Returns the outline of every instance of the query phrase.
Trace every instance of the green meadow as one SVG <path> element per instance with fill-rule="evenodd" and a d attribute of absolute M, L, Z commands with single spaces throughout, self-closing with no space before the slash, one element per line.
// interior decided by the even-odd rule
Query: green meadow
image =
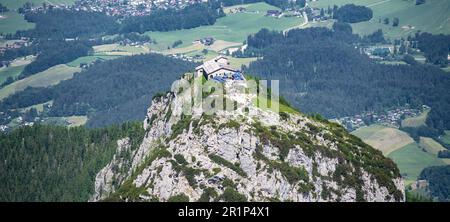
<path fill-rule="evenodd" d="M 102 55 L 96 56 L 98 55 L 95 55 L 91 56 L 86 56 L 78 58 L 75 60 L 66 64 L 67 65 L 71 67 L 80 67 L 80 64 L 90 64 L 97 60 L 101 61 L 115 59 L 120 57 L 122 56 L 116 56 L 114 55 L 110 56 L 106 55 Z"/>
<path fill-rule="evenodd" d="M 366 127 L 362 127 L 350 133 L 362 139 L 366 143 L 379 150 L 383 152 L 384 155 L 388 155 L 393 152 L 415 141 L 406 133 L 402 131 L 395 128 L 376 124 L 371 125 Z"/>
<path fill-rule="evenodd" d="M 1 100 L 19 91 L 21 91 L 28 87 L 46 87 L 57 84 L 61 81 L 66 80 L 72 78 L 74 73 L 82 71 L 80 68 L 72 67 L 63 64 L 61 65 L 57 65 L 50 68 L 44 71 L 14 82 L 0 89 L 0 100 Z"/>
<path fill-rule="evenodd" d="M 358 5 L 363 5 L 371 8 L 374 13 L 373 19 L 369 21 L 352 24 L 354 32 L 363 35 L 372 33 L 378 29 L 382 29 L 388 38 L 396 38 L 405 37 L 419 30 L 423 32 L 450 34 L 450 0 L 427 0 L 425 4 L 415 6 L 415 0 L 358 0 L 320 0 L 315 2 L 310 2 L 310 6 L 326 8 L 329 6 L 346 4 L 351 3 Z M 400 24 L 397 28 L 392 26 L 392 21 L 395 17 L 399 18 Z M 380 18 L 382 20 L 385 18 L 389 18 L 391 23 L 388 25 L 379 22 Z"/>
<path fill-rule="evenodd" d="M 12 77 L 15 78 L 20 75 L 25 66 L 26 65 L 22 65 L 20 66 L 8 67 L 0 68 L 0 84 L 2 84 L 8 77 Z"/>
<path fill-rule="evenodd" d="M 411 143 L 393 152 L 388 155 L 397 165 L 399 167 L 400 171 L 405 177 L 407 182 L 413 181 L 417 179 L 423 169 L 430 166 L 434 166 L 445 165 L 445 162 L 438 158 L 434 155 L 425 151 L 416 143 Z"/>
<path fill-rule="evenodd" d="M 445 143 L 449 145 L 450 145 L 450 130 L 446 130 L 444 134 L 444 135 L 441 136 L 441 140 Z"/>
<path fill-rule="evenodd" d="M 417 127 L 424 126 L 426 125 L 426 121 L 428 114 L 430 110 L 431 109 L 424 110 L 419 116 L 407 118 L 403 120 L 402 121 L 401 123 L 402 127 Z"/>
<path fill-rule="evenodd" d="M 219 18 L 214 25 L 208 26 L 203 26 L 190 29 L 165 32 L 146 32 L 150 37 L 158 43 L 154 46 L 156 50 L 165 50 L 176 41 L 180 40 L 184 42 L 178 47 L 185 47 L 191 45 L 193 41 L 197 40 L 204 37 L 213 37 L 216 39 L 232 42 L 241 43 L 246 39 L 248 35 L 258 32 L 260 29 L 265 28 L 272 30 L 279 30 L 279 31 L 301 24 L 303 20 L 295 17 L 285 18 L 275 18 L 265 16 L 267 9 L 278 9 L 265 3 L 257 3 L 253 4 L 245 5 L 247 12 L 241 13 L 229 14 L 225 17 Z"/>
<path fill-rule="evenodd" d="M 18 13 L 13 11 L 11 11 L 4 13 L 0 14 L 0 33 L 14 33 L 19 30 L 25 30 L 34 28 L 34 23 L 28 23 L 28 22 L 24 20 L 23 16 Z"/>

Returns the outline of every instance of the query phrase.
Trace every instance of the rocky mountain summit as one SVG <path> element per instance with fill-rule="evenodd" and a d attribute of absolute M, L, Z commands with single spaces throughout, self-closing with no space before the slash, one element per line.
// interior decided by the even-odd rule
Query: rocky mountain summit
<path fill-rule="evenodd" d="M 128 137 L 117 141 L 117 150 L 112 161 L 97 174 L 95 184 L 95 192 L 90 201 L 401 201 L 405 200 L 404 185 L 397 167 L 390 159 L 384 157 L 381 153 L 347 132 L 343 127 L 316 116 L 308 116 L 296 111 L 283 111 L 278 113 L 259 106 L 255 94 L 247 93 L 242 95 L 237 88 L 247 86 L 246 81 L 231 81 L 223 83 L 224 91 L 229 92 L 219 99 L 234 105 L 232 111 L 218 110 L 213 115 L 208 115 L 201 109 L 202 105 L 192 107 L 192 115 L 185 115 L 182 108 L 186 101 L 195 101 L 189 95 L 195 94 L 199 90 L 172 90 L 164 95 L 154 98 L 144 121 L 145 135 L 140 145 L 132 146 Z M 192 76 L 182 80 L 191 81 Z"/>

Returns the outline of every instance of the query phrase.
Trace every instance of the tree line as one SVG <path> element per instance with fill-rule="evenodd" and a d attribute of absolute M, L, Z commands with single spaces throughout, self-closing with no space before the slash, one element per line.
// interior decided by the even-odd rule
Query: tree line
<path fill-rule="evenodd" d="M 446 35 L 442 34 L 435 35 L 428 33 L 416 33 L 416 35 L 410 40 L 418 42 L 416 47 L 421 50 L 429 63 L 443 67 L 446 67 L 448 64 L 448 60 L 447 58 L 450 52 L 450 35 Z"/>
<path fill-rule="evenodd" d="M 120 126 L 116 125 L 97 129 L 89 129 L 82 127 L 69 128 L 60 126 L 40 125 L 19 128 L 7 134 L 0 134 L 0 143 L 2 147 L 0 151 L 0 186 L 0 201 L 10 202 L 19 201 L 87 201 L 94 191 L 94 183 L 96 174 L 112 159 L 117 147 L 117 140 L 129 137 L 132 150 L 137 148 L 142 141 L 144 134 L 142 123 L 126 123 Z"/>
<path fill-rule="evenodd" d="M 426 168 L 422 171 L 419 177 L 420 180 L 427 180 L 428 184 L 427 190 L 432 197 L 437 199 L 440 201 L 450 201 L 450 164 L 445 166 L 434 166 Z"/>
<path fill-rule="evenodd" d="M 340 7 L 336 10 L 336 6 L 335 8 L 335 12 L 333 14 L 333 18 L 334 18 L 341 22 L 352 23 L 356 23 L 370 20 L 373 16 L 373 13 L 371 9 L 367 7 L 358 5 L 351 4 L 347 4 Z"/>
<path fill-rule="evenodd" d="M 171 9 L 163 10 L 157 10 L 149 15 L 145 16 L 136 16 L 125 18 L 118 29 L 118 33 L 125 33 L 134 32 L 143 33 L 147 31 L 170 31 L 174 30 L 195 28 L 196 27 L 206 25 L 213 25 L 216 21 L 217 18 L 225 16 L 222 8 L 211 7 L 204 4 L 197 4 L 188 6 L 180 10 Z"/>
<path fill-rule="evenodd" d="M 0 3 L 0 13 L 4 13 L 9 11 L 9 9 L 5 6 Z"/>

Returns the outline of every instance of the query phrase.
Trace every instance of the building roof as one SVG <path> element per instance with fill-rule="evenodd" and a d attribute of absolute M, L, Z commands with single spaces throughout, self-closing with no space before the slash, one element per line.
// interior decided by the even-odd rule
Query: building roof
<path fill-rule="evenodd" d="M 217 61 L 222 58 L 228 60 L 226 57 L 222 56 L 219 56 L 211 60 L 205 62 L 201 65 L 197 67 L 196 66 L 196 70 L 202 69 L 208 74 L 212 73 L 221 69 L 226 69 L 232 71 L 237 71 L 237 70 L 231 67 L 228 63 L 222 63 Z"/>

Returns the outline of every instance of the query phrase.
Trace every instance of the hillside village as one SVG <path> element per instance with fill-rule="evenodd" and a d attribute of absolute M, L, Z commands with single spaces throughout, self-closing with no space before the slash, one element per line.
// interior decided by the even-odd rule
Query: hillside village
<path fill-rule="evenodd" d="M 62 3 L 58 4 L 54 4 L 49 1 L 40 5 L 36 5 L 32 3 L 26 3 L 19 11 L 21 14 L 29 11 L 36 12 L 54 8 L 79 10 L 105 13 L 111 16 L 121 16 L 125 17 L 134 16 L 140 16 L 149 15 L 153 11 L 159 9 L 180 9 L 190 5 L 207 2 L 209 0 L 76 0 L 74 5 L 67 5 Z"/>
<path fill-rule="evenodd" d="M 394 109 L 388 110 L 384 112 L 376 112 L 372 111 L 352 116 L 343 117 L 331 120 L 337 122 L 343 126 L 349 131 L 353 131 L 365 126 L 368 126 L 372 124 L 378 124 L 390 127 L 394 127 L 397 128 L 401 127 L 401 123 L 403 119 L 419 116 L 424 110 L 428 110 L 430 107 L 423 105 L 421 109 L 412 108 L 406 107 L 401 107 Z"/>

